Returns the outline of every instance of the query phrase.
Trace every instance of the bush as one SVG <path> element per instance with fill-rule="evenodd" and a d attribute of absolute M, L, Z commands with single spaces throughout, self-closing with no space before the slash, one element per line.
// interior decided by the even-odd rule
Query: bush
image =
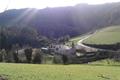
<path fill-rule="evenodd" d="M 114 55 L 113 60 L 117 62 L 120 62 L 120 52 L 118 52 L 114 53 Z"/>
<path fill-rule="evenodd" d="M 62 64 L 63 63 L 62 56 L 60 55 L 54 55 L 53 63 L 58 64 Z"/>
<path fill-rule="evenodd" d="M 44 54 L 42 57 L 42 63 L 47 64 L 52 64 L 54 59 L 54 56 L 48 54 Z"/>

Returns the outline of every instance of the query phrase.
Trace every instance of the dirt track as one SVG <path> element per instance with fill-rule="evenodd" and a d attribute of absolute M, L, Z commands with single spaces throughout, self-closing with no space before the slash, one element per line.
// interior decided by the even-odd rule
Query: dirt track
<path fill-rule="evenodd" d="M 97 51 L 97 48 L 90 47 L 83 44 L 82 42 L 92 36 L 94 34 L 89 34 L 91 35 L 88 35 L 79 41 L 78 42 L 76 46 L 77 49 L 83 49 L 84 48 L 87 52 L 96 51 Z"/>

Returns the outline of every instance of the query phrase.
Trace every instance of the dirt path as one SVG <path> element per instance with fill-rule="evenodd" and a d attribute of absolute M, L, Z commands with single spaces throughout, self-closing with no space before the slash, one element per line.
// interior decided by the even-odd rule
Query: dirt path
<path fill-rule="evenodd" d="M 79 41 L 78 42 L 76 48 L 79 49 L 83 49 L 83 48 L 88 52 L 93 51 L 97 51 L 97 49 L 95 48 L 84 45 L 82 42 L 92 36 L 94 34 L 90 34 L 88 35 Z"/>

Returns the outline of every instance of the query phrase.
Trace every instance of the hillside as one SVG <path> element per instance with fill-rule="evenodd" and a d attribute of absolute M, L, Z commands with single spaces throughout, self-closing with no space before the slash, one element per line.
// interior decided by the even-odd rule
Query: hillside
<path fill-rule="evenodd" d="M 120 42 L 120 26 L 113 26 L 105 28 L 104 28 L 100 30 L 95 33 L 90 37 L 87 39 L 83 41 L 83 43 L 92 44 L 115 44 Z"/>
<path fill-rule="evenodd" d="M 68 35 L 71 37 L 77 36 L 90 31 L 92 30 L 96 30 L 96 29 L 111 25 L 116 25 L 120 24 L 120 3 L 110 3 L 108 4 L 96 5 L 80 4 L 75 6 L 61 7 L 54 8 L 36 9 L 29 9 L 31 8 L 25 9 L 15 9 L 6 11 L 0 14 L 0 26 L 8 26 L 13 27 L 11 26 L 24 27 L 28 27 L 30 26 L 34 28 L 38 31 L 40 35 L 46 36 L 50 38 L 56 38 Z"/>

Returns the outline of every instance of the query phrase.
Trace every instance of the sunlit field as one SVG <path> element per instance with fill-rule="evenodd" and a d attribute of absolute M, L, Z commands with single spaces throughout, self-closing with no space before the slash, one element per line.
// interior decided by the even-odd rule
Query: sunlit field
<path fill-rule="evenodd" d="M 101 30 L 95 33 L 95 34 L 84 41 L 83 40 L 84 43 L 93 44 L 114 44 L 120 42 L 120 26 L 111 26 L 113 27 L 109 27 Z"/>
<path fill-rule="evenodd" d="M 1 63 L 0 66 L 0 75 L 2 75 L 7 76 L 8 80 L 120 80 L 120 66 L 107 66 L 107 65 L 105 66 L 92 64 L 88 65 L 87 64 L 85 65 L 45 65 L 41 64 L 43 65 L 37 64 L 17 64 L 5 63 Z"/>

